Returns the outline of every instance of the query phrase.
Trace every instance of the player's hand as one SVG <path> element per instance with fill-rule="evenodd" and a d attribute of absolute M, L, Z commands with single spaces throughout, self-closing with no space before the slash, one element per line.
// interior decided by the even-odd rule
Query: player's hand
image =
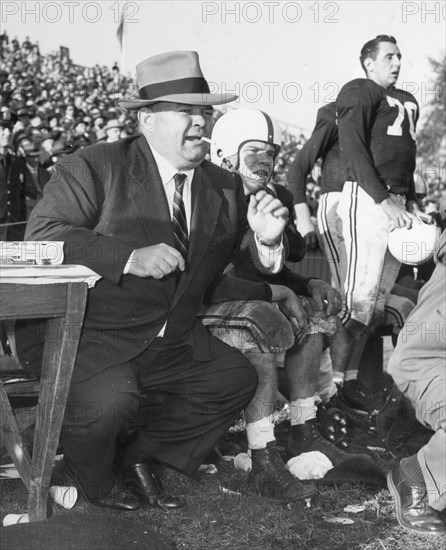
<path fill-rule="evenodd" d="M 128 273 L 142 278 L 151 277 L 157 279 L 161 279 L 176 270 L 184 271 L 185 267 L 185 260 L 178 250 L 164 243 L 142 248 L 136 250 L 131 260 Z"/>
<path fill-rule="evenodd" d="M 418 205 L 415 201 L 409 201 L 406 206 L 408 211 L 415 215 L 419 220 L 423 222 L 428 224 L 432 224 L 434 223 L 434 219 L 428 214 L 426 214 L 422 211 L 420 209 Z"/>
<path fill-rule="evenodd" d="M 270 287 L 272 291 L 272 301 L 278 303 L 279 307 L 289 320 L 295 337 L 297 342 L 301 344 L 305 337 L 308 329 L 307 320 L 307 314 L 301 301 L 295 293 L 290 289 L 282 285 L 272 285 L 271 283 Z"/>
<path fill-rule="evenodd" d="M 262 190 L 251 196 L 248 207 L 248 221 L 251 228 L 257 235 L 260 240 L 279 244 L 282 235 L 289 218 L 289 213 L 287 208 L 276 198 Z"/>
<path fill-rule="evenodd" d="M 381 202 L 381 206 L 388 217 L 390 222 L 389 229 L 391 232 L 396 228 L 401 228 L 405 227 L 410 230 L 414 222 L 420 223 L 416 216 L 395 204 L 391 198 L 388 198 Z"/>
<path fill-rule="evenodd" d="M 304 237 L 306 245 L 306 249 L 309 250 L 314 250 L 316 249 L 318 244 L 317 235 L 315 231 L 312 231 L 307 233 Z"/>
<path fill-rule="evenodd" d="M 300 203 L 294 205 L 295 215 L 295 223 L 297 231 L 301 234 L 305 241 L 307 250 L 313 250 L 317 247 L 318 243 L 317 237 L 316 226 L 311 217 L 310 211 L 307 203 Z"/>
<path fill-rule="evenodd" d="M 308 290 L 316 305 L 319 311 L 324 311 L 327 316 L 337 314 L 341 311 L 342 303 L 341 296 L 338 291 L 322 280 L 318 279 L 311 279 L 308 284 Z"/>

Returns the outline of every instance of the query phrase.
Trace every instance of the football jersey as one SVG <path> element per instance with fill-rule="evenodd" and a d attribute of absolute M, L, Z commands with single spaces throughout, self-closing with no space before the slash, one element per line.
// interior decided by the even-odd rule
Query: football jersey
<path fill-rule="evenodd" d="M 321 175 L 321 194 L 332 191 L 342 191 L 346 176 L 341 169 L 338 136 L 338 130 L 336 120 L 336 103 L 332 102 L 320 108 L 317 113 L 316 125 L 309 139 L 298 152 L 295 159 L 289 166 L 286 173 L 287 183 L 293 194 L 296 203 L 306 202 L 306 180 L 317 160 L 322 158 Z"/>
<path fill-rule="evenodd" d="M 336 102 L 337 107 L 341 162 L 348 180 L 355 181 L 378 203 L 389 197 L 389 192 L 397 194 L 406 194 L 408 200 L 416 200 L 413 177 L 416 164 L 416 152 L 415 133 L 419 112 L 417 101 L 410 93 L 399 89 L 386 89 L 369 79 L 356 79 L 346 84 L 341 90 Z"/>

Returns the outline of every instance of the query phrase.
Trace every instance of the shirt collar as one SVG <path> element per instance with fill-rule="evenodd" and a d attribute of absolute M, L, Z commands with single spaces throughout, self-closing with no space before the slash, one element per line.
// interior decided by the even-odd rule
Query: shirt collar
<path fill-rule="evenodd" d="M 163 185 L 167 185 L 173 178 L 176 173 L 180 172 L 186 174 L 189 182 L 192 182 L 193 177 L 195 169 L 189 170 L 180 170 L 176 169 L 161 155 L 151 146 L 151 150 L 158 168 L 161 178 Z"/>

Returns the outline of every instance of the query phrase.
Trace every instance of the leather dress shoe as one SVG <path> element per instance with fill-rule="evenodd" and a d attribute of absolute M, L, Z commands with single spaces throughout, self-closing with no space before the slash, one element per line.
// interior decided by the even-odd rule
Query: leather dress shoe
<path fill-rule="evenodd" d="M 401 463 L 399 463 L 391 469 L 387 477 L 387 482 L 389 490 L 395 500 L 396 515 L 399 523 L 404 527 L 420 532 L 434 534 L 445 533 L 446 529 L 437 511 L 429 507 L 426 487 L 424 483 L 415 485 L 407 483 L 403 478 Z"/>
<path fill-rule="evenodd" d="M 165 493 L 161 479 L 153 470 L 152 465 L 145 463 L 140 463 L 124 468 L 122 471 L 123 479 L 126 486 L 134 494 L 138 497 L 141 503 L 154 507 L 158 507 L 167 511 L 176 510 L 185 506 L 185 502 L 179 498 Z"/>
<path fill-rule="evenodd" d="M 114 475 L 111 489 L 106 493 L 97 498 L 92 498 L 88 496 L 76 472 L 69 466 L 65 463 L 64 468 L 65 474 L 69 481 L 72 481 L 77 488 L 84 499 L 89 503 L 96 506 L 115 509 L 122 511 L 133 511 L 140 508 L 140 503 L 130 490 L 128 490 L 118 478 Z"/>

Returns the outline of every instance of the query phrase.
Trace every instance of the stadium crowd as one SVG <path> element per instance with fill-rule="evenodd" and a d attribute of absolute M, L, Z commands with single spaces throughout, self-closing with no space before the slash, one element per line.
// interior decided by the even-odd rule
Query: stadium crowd
<path fill-rule="evenodd" d="M 2 213 L 1 224 L 23 224 L 8 226 L 14 228 L 7 240 L 16 240 L 23 236 L 25 221 L 36 202 L 41 196 L 43 187 L 52 173 L 52 167 L 57 159 L 78 149 L 102 141 L 113 141 L 137 133 L 137 120 L 134 112 L 122 110 L 117 102 L 136 90 L 134 81 L 121 73 L 117 62 L 111 67 L 101 66 L 85 67 L 74 64 L 69 57 L 69 52 L 65 47 L 47 54 L 40 53 L 39 45 L 28 37 L 20 44 L 17 38 L 11 39 L 5 30 L 0 36 L 0 56 L 2 67 L 0 71 L 1 105 L 1 121 L 11 120 L 11 132 L 9 148 L 21 163 L 26 162 L 25 183 L 19 180 L 11 185 L 25 187 L 14 194 L 22 201 L 25 195 L 27 207 L 13 208 L 9 215 Z M 306 141 L 306 136 L 299 131 L 298 135 L 288 129 L 283 130 L 283 144 L 275 167 L 274 182 L 286 184 L 285 169 Z M 438 212 L 446 189 L 446 182 L 437 177 L 425 182 L 425 205 L 429 212 Z M 320 193 L 320 169 L 317 165 L 312 175 L 308 178 L 307 197 L 311 213 L 315 217 Z M 215 110 L 214 118 L 218 118 L 227 111 L 224 106 Z"/>

